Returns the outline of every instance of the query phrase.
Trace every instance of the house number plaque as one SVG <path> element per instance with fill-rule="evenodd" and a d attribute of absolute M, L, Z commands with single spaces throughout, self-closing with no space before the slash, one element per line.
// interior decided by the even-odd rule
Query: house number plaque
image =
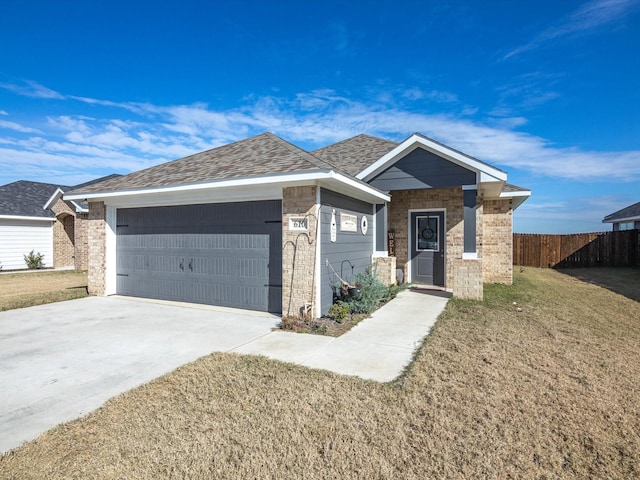
<path fill-rule="evenodd" d="M 289 217 L 289 231 L 308 231 L 308 217 Z"/>

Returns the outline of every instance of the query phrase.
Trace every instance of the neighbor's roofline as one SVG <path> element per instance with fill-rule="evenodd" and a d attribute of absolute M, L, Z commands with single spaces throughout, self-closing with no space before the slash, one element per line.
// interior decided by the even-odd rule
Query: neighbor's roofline
<path fill-rule="evenodd" d="M 59 198 L 63 196 L 65 192 L 61 188 L 57 188 L 56 190 L 42 208 L 47 210 L 51 209 L 53 205 L 57 200 Z M 75 208 L 76 213 L 88 213 L 88 209 L 83 207 L 74 201 L 71 200 L 71 202 Z"/>
<path fill-rule="evenodd" d="M 58 187 L 50 197 L 43 207 L 46 210 L 51 208 L 51 207 L 59 197 L 60 194 L 60 196 L 64 194 L 64 191 L 60 188 Z"/>
<path fill-rule="evenodd" d="M 442 144 L 419 133 L 415 133 L 398 145 L 388 153 L 356 175 L 356 178 L 363 180 L 368 180 L 372 177 L 391 165 L 396 161 L 398 156 L 413 147 L 422 146 L 427 150 L 437 155 L 441 156 L 457 164 L 471 168 L 477 172 L 486 174 L 498 181 L 507 181 L 507 173 L 499 169 L 452 148 Z M 479 178 L 477 182 L 486 181 Z"/>
<path fill-rule="evenodd" d="M 619 223 L 629 221 L 635 221 L 640 220 L 640 215 L 636 215 L 634 216 L 619 218 L 608 219 L 605 217 L 606 218 L 602 220 L 602 223 Z"/>
<path fill-rule="evenodd" d="M 322 180 L 335 180 L 384 201 L 390 201 L 390 196 L 359 180 L 329 169 L 319 169 L 307 171 L 302 173 L 298 172 L 276 175 L 268 175 L 215 180 L 206 182 L 143 188 L 124 190 L 82 193 L 81 191 L 64 195 L 65 200 L 92 200 L 115 198 L 122 196 L 132 196 L 163 193 L 171 193 L 213 189 L 286 183 Z"/>

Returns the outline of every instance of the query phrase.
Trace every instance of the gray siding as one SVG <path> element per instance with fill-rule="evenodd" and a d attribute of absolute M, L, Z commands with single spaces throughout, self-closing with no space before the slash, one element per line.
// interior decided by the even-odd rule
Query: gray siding
<path fill-rule="evenodd" d="M 477 191 L 475 190 L 464 190 L 464 253 L 476 253 L 476 203 Z"/>
<path fill-rule="evenodd" d="M 321 313 L 326 314 L 333 302 L 333 290 L 331 286 L 338 280 L 327 262 L 347 281 L 351 281 L 356 274 L 364 272 L 371 265 L 374 245 L 373 213 L 374 205 L 356 200 L 326 189 L 321 189 L 320 227 L 321 283 Z M 357 215 L 358 221 L 357 232 L 345 232 L 340 230 L 340 212 Z M 332 209 L 336 210 L 337 229 L 336 242 L 330 242 L 330 229 Z M 367 216 L 369 227 L 366 235 L 361 234 L 360 221 L 363 214 Z"/>
<path fill-rule="evenodd" d="M 387 251 L 387 204 L 376 204 L 375 224 L 376 228 L 375 235 L 375 251 Z"/>
<path fill-rule="evenodd" d="M 274 201 L 121 209 L 117 213 L 116 262 L 117 281 L 116 290 L 118 294 L 234 307 L 275 312 L 281 312 L 281 268 L 282 250 L 281 201 Z"/>
<path fill-rule="evenodd" d="M 451 187 L 455 186 L 476 184 L 476 173 L 464 168 L 448 160 L 442 158 L 421 148 L 417 148 L 389 168 L 372 179 L 368 183 L 377 188 L 384 191 Z"/>

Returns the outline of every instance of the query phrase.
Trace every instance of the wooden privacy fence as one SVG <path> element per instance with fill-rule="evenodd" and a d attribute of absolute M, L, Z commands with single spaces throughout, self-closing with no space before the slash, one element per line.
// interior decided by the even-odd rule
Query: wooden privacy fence
<path fill-rule="evenodd" d="M 513 265 L 539 267 L 560 268 L 620 266 L 631 266 L 640 265 L 640 230 L 557 235 L 551 234 L 513 234 Z"/>

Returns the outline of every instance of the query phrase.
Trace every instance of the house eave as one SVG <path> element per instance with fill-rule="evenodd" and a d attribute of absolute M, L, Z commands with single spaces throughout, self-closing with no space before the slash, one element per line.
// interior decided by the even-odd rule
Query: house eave
<path fill-rule="evenodd" d="M 275 175 L 258 176 L 227 179 L 191 184 L 172 185 L 126 190 L 64 194 L 64 200 L 96 201 L 103 201 L 111 205 L 124 205 L 131 202 L 140 205 L 145 203 L 145 198 L 150 199 L 146 202 L 150 205 L 160 202 L 170 203 L 177 201 L 192 201 L 196 203 L 201 203 L 238 200 L 257 200 L 271 198 L 281 198 L 282 187 L 316 184 L 347 191 L 353 196 L 373 202 L 377 201 L 381 202 L 390 201 L 390 196 L 362 182 L 350 178 L 333 170 L 318 170 Z"/>
<path fill-rule="evenodd" d="M 513 210 L 517 209 L 519 206 L 531 196 L 531 191 L 527 190 L 523 190 L 521 191 L 505 192 L 501 192 L 498 198 L 508 198 L 512 199 L 512 206 Z"/>
<path fill-rule="evenodd" d="M 52 223 L 56 221 L 56 219 L 51 217 L 41 217 L 29 216 L 9 215 L 0 215 L 0 220 L 8 220 L 31 221 L 35 221 L 50 222 Z"/>

